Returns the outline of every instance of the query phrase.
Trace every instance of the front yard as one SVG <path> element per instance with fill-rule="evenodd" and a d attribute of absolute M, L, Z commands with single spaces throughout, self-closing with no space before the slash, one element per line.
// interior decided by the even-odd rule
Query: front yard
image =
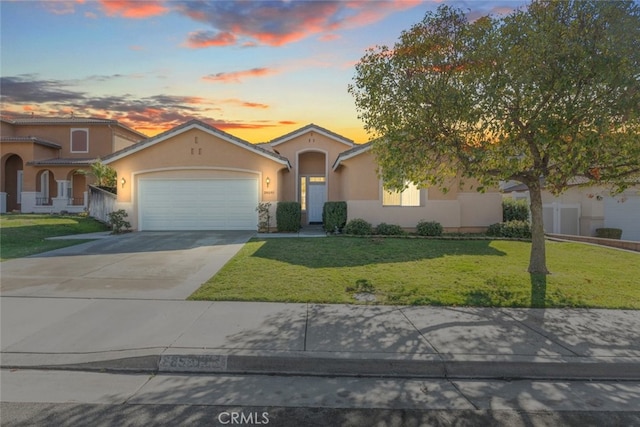
<path fill-rule="evenodd" d="M 367 303 L 366 298 L 376 299 L 368 303 L 410 305 L 429 305 L 527 307 L 587 307 L 640 309 L 640 254 L 631 253 L 581 244 L 547 242 L 548 267 L 553 272 L 544 280 L 532 279 L 527 271 L 530 243 L 513 241 L 330 237 L 326 238 L 295 238 L 252 240 L 215 276 L 189 298 L 197 300 L 226 300 L 337 303 Z"/>
<path fill-rule="evenodd" d="M 26 256 L 64 247 L 81 243 L 86 240 L 44 240 L 48 237 L 104 231 L 108 230 L 107 226 L 93 219 L 77 215 L 21 214 L 1 214 L 0 219 L 0 261 Z"/>

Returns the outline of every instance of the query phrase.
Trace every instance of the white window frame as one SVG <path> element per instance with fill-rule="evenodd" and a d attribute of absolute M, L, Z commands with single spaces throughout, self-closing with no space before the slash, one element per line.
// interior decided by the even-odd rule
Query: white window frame
<path fill-rule="evenodd" d="M 383 207 L 417 207 L 422 206 L 422 195 L 421 197 L 422 190 L 412 183 L 408 181 L 404 184 L 408 186 L 402 192 L 388 190 L 382 187 L 382 203 Z M 386 202 L 385 200 L 386 196 L 391 197 L 399 197 L 399 202 L 397 203 Z M 412 194 L 408 192 L 414 192 Z"/>
<path fill-rule="evenodd" d="M 89 151 L 90 144 L 89 135 L 89 129 L 87 128 L 71 128 L 70 131 L 70 152 L 73 153 L 88 153 Z M 73 139 L 73 135 L 75 131 L 84 131 L 86 134 L 86 150 L 81 151 L 75 150 L 74 151 Z"/>

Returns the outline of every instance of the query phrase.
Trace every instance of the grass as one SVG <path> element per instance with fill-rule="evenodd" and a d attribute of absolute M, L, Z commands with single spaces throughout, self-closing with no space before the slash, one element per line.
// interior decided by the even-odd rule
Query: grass
<path fill-rule="evenodd" d="M 358 303 L 354 296 L 359 292 L 374 293 L 377 304 L 527 307 L 584 307 L 640 309 L 640 254 L 631 253 L 581 244 L 547 242 L 547 263 L 552 275 L 536 277 L 526 273 L 531 243 L 514 241 L 401 239 L 330 237 L 252 240 L 219 272 L 189 298 L 196 300 L 226 300 L 337 303 Z"/>
<path fill-rule="evenodd" d="M 22 257 L 85 242 L 88 240 L 44 240 L 48 237 L 104 231 L 109 230 L 105 225 L 91 218 L 76 215 L 22 214 L 2 214 L 0 218 L 0 261 Z"/>

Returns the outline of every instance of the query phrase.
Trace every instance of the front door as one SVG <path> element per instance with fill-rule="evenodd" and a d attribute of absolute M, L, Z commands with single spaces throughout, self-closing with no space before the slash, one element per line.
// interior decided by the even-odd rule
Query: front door
<path fill-rule="evenodd" d="M 308 223 L 322 223 L 322 215 L 324 204 L 326 201 L 326 185 L 324 182 L 320 183 L 309 182 L 308 199 Z"/>

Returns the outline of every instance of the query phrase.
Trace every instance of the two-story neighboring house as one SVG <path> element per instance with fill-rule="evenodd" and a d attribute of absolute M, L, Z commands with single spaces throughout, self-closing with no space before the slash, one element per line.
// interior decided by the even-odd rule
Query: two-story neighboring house
<path fill-rule="evenodd" d="M 87 185 L 93 181 L 93 177 L 77 172 L 90 170 L 90 165 L 97 160 L 146 138 L 146 136 L 114 120 L 91 118 L 47 118 L 30 117 L 12 119 L 0 117 L 0 212 L 20 211 L 25 213 L 38 212 L 46 213 L 66 211 L 71 212 L 81 212 L 87 208 Z"/>

